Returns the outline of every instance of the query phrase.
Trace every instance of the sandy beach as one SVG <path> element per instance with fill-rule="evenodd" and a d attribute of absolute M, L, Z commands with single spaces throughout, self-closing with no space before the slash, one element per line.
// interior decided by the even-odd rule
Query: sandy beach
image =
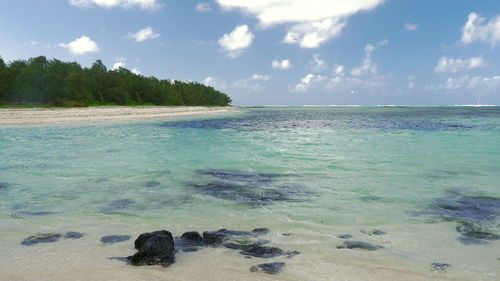
<path fill-rule="evenodd" d="M 0 109 L 0 125 L 25 125 L 48 124 L 80 122 L 121 121 L 154 118 L 217 114 L 224 113 L 229 113 L 237 109 L 230 107 L 176 107 L 154 106 L 135 107 L 115 106 L 108 107 L 67 108 L 40 108 L 6 109 Z"/>

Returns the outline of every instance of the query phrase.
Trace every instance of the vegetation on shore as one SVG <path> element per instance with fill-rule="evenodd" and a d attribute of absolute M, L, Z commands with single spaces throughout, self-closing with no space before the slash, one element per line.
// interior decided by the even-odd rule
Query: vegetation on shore
<path fill-rule="evenodd" d="M 82 68 L 77 62 L 63 62 L 56 59 L 48 60 L 44 55 L 26 60 L 16 60 L 7 64 L 0 56 L 0 105 L 15 106 L 68 106 L 125 105 L 129 106 L 140 105 L 203 106 L 225 106 L 231 103 L 229 96 L 201 83 L 164 80 L 135 74 L 125 68 L 119 68 L 115 70 L 108 70 L 101 60 L 97 60 L 90 68 Z"/>

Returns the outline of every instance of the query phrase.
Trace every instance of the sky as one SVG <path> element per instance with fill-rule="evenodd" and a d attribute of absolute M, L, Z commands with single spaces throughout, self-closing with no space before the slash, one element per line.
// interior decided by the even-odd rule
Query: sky
<path fill-rule="evenodd" d="M 88 68 L 96 60 L 100 58 L 109 69 L 126 67 L 138 75 L 153 76 L 163 79 L 195 81 L 209 85 L 229 95 L 235 105 L 417 105 L 500 104 L 500 0 L 494 0 L 257 0 L 3 0 L 0 4 L 0 56 L 7 62 L 41 55 L 66 61 L 75 61 Z"/>

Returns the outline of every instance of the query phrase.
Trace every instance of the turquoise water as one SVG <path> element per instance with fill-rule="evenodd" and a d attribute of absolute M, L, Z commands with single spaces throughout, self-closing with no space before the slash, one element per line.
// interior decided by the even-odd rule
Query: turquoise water
<path fill-rule="evenodd" d="M 69 272 L 83 271 L 72 280 L 84 280 L 90 269 L 98 268 L 106 280 L 123 279 L 118 272 L 128 272 L 133 280 L 255 280 L 269 276 L 248 271 L 248 266 L 266 261 L 245 259 L 233 251 L 222 249 L 204 249 L 196 253 L 181 253 L 175 266 L 165 269 L 133 269 L 117 261 L 109 261 L 106 257 L 131 255 L 133 250 L 130 242 L 105 247 L 99 243 L 100 236 L 115 234 L 136 235 L 148 231 L 167 229 L 178 235 L 190 230 L 202 231 L 223 228 L 244 230 L 267 226 L 271 231 L 265 238 L 285 250 L 299 250 L 301 254 L 289 260 L 280 278 L 287 280 L 389 280 L 387 276 L 405 276 L 414 280 L 498 280 L 500 271 L 500 242 L 495 235 L 500 235 L 500 107 L 298 107 L 294 108 L 247 108 L 236 114 L 217 117 L 108 123 L 55 125 L 0 128 L 0 249 L 11 254 L 0 258 L 0 275 L 18 280 L 64 280 Z M 87 234 L 83 239 L 27 247 L 18 245 L 23 239 L 36 233 L 62 232 L 77 231 Z M 345 240 L 338 238 L 339 234 L 352 234 L 352 240 L 372 243 L 385 247 L 377 251 L 337 249 Z M 451 264 L 446 272 L 431 271 L 431 262 Z M 214 276 L 202 270 L 203 266 L 220 269 Z M 383 231 L 384 235 L 366 234 L 375 229 Z M 57 266 L 64 259 L 67 272 Z M 37 266 L 26 266 L 35 260 Z"/>

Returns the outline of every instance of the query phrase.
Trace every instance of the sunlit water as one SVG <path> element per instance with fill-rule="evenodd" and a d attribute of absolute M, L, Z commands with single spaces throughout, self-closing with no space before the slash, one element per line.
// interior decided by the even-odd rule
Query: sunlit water
<path fill-rule="evenodd" d="M 75 124 L 0 128 L 0 280 L 408 280 L 498 280 L 500 275 L 500 225 L 500 107 L 317 107 L 311 108 L 247 108 L 236 114 L 207 119 L 155 120 L 118 123 Z M 178 236 L 189 230 L 203 231 L 224 228 L 247 231 L 260 227 L 270 228 L 271 232 L 261 238 L 284 250 L 302 252 L 292 258 L 248 259 L 231 249 L 207 247 L 191 253 L 177 253 L 177 263 L 169 267 L 133 267 L 111 257 L 125 257 L 134 253 L 133 239 L 142 232 L 165 229 Z M 64 233 L 69 231 L 85 232 L 85 237 L 26 246 L 20 244 L 24 239 L 37 233 Z M 250 272 L 250 266 L 273 261 L 286 262 L 284 269 L 278 276 Z M 336 248 L 348 240 L 367 242 L 384 247 L 376 251 Z M 110 245 L 101 244 L 100 238 L 105 235 L 132 235 L 132 240 Z M 430 267 L 433 262 L 451 264 L 443 272 Z M 384 235 L 369 235 L 372 230 L 382 230 Z M 336 236 L 349 233 L 353 238 L 346 240 Z"/>

